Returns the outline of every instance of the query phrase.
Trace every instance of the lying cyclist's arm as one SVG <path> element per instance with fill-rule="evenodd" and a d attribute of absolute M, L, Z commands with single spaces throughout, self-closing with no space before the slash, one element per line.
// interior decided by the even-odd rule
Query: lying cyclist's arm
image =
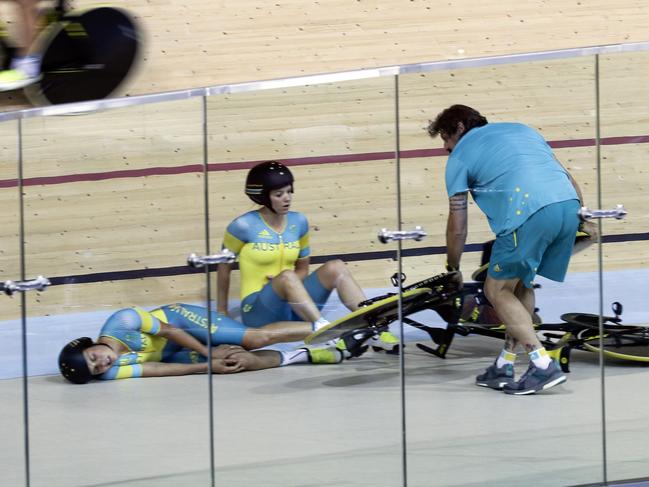
<path fill-rule="evenodd" d="M 180 346 L 197 352 L 206 357 L 208 354 L 208 350 L 205 344 L 204 344 L 181 328 L 160 321 L 160 330 L 156 335 L 164 337 Z"/>
<path fill-rule="evenodd" d="M 178 363 L 152 362 L 147 362 L 142 364 L 142 373 L 141 377 L 154 377 L 177 376 L 207 373 L 208 368 L 206 363 L 194 363 L 190 364 Z M 241 365 L 237 362 L 228 363 L 223 359 L 215 359 L 212 361 L 213 367 L 213 373 L 219 374 L 234 373 L 242 370 Z"/>

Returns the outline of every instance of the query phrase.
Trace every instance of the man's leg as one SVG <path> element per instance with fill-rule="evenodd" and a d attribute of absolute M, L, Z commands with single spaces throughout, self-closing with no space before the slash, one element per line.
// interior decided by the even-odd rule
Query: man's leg
<path fill-rule="evenodd" d="M 523 285 L 519 280 L 515 288 L 514 293 L 518 299 L 523 305 L 531 317 L 533 315 L 535 308 L 535 293 L 532 287 L 528 288 Z"/>
<path fill-rule="evenodd" d="M 508 282 L 502 280 L 497 281 L 487 276 L 485 283 L 485 293 L 494 309 L 506 327 L 506 331 L 503 349 L 493 364 L 482 373 L 476 377 L 476 385 L 500 390 L 504 387 L 514 383 L 514 365 L 516 358 L 516 350 L 519 340 L 520 333 L 516 330 L 512 333 L 508 323 L 524 323 L 529 319 L 531 327 L 531 321 L 527 308 L 517 296 L 515 291 L 511 291 L 507 294 L 502 294 L 499 285 L 506 289 L 509 284 L 513 290 L 517 288 L 517 279 L 513 279 Z M 530 302 L 529 296 L 524 296 L 526 303 Z M 507 308 L 508 303 L 514 310 Z M 503 308 L 504 314 L 499 310 Z"/>
<path fill-rule="evenodd" d="M 534 291 L 523 286 L 519 279 L 511 279 L 497 280 L 487 275 L 484 289 L 486 296 L 506 326 L 507 332 L 515 341 L 520 343 L 528 353 L 542 347 L 534 329 L 531 316 L 530 305 L 532 311 L 534 306 Z M 511 346 L 517 344 L 512 342 Z"/>
<path fill-rule="evenodd" d="M 488 276 L 485 282 L 485 294 L 502 320 L 505 324 L 508 335 L 522 345 L 528 353 L 530 360 L 530 365 L 527 371 L 516 384 L 503 384 L 503 390 L 510 394 L 531 394 L 558 385 L 566 380 L 558 364 L 553 362 L 540 342 L 534 329 L 531 312 L 534 308 L 534 300 L 533 289 L 521 290 L 521 283 L 519 279 L 508 279 L 498 280 Z M 506 343 L 506 347 L 515 346 L 516 342 Z M 506 348 L 505 351 L 512 353 Z"/>

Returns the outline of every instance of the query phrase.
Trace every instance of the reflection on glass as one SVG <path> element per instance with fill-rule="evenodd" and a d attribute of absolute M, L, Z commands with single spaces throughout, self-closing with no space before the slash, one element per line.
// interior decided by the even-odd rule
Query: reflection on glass
<path fill-rule="evenodd" d="M 428 374 L 410 374 L 407 381 L 409 478 L 420 486 L 433 476 L 440 485 L 459 483 L 475 485 L 517 485 L 541 462 L 546 473 L 533 480 L 537 485 L 569 485 L 601 480 L 601 470 L 591 468 L 602 461 L 601 415 L 596 407 L 583 408 L 583 404 L 600 404 L 599 371 L 596 356 L 583 358 L 577 350 L 572 353 L 566 383 L 524 400 L 491 388 L 480 374 L 501 354 L 504 363 L 510 357 L 503 354 L 505 336 L 499 327 L 501 318 L 480 299 L 482 274 L 475 272 L 484 263 L 491 260 L 482 243 L 494 238 L 486 219 L 470 196 L 468 200 L 468 237 L 460 263 L 453 254 L 446 263 L 446 233 L 449 202 L 446 177 L 447 149 L 455 150 L 459 172 L 467 170 L 457 132 L 445 131 L 444 137 L 430 140 L 424 129 L 439 112 L 453 104 L 470 105 L 493 122 L 517 122 L 533 128 L 548 141 L 556 156 L 581 185 L 586 201 L 595 201 L 593 144 L 582 144 L 583 139 L 593 137 L 594 81 L 593 60 L 587 58 L 404 76 L 400 78 L 400 121 L 404 154 L 412 159 L 403 165 L 404 190 L 411 181 L 421 192 L 408 192 L 412 198 L 403 204 L 404 221 L 428 229 L 429 239 L 419 245 L 421 254 L 404 259 L 404 270 L 412 282 L 444 271 L 445 265 L 461 268 L 466 285 L 464 300 L 450 299 L 447 308 L 419 316 L 417 321 L 438 331 L 428 335 L 412 329 L 412 339 L 447 357 L 444 361 L 432 354 L 406 354 L 409 370 L 427 369 Z M 560 316 L 567 311 L 596 312 L 597 288 L 592 278 L 596 268 L 591 249 L 573 257 L 564 284 L 537 277 L 536 301 L 528 299 L 529 306 L 539 308 L 533 318 L 542 320 L 536 335 L 556 360 L 563 345 L 565 362 L 567 331 Z M 518 382 L 528 367 L 527 353 L 519 347 L 514 367 Z M 527 191 L 522 190 L 520 203 L 523 213 Z M 534 243 L 540 234 L 516 245 Z M 452 324 L 458 319 L 465 322 L 460 328 Z M 473 179 L 469 184 L 488 184 Z M 456 331 L 452 343 L 448 333 Z M 478 200 L 484 211 L 486 202 Z M 452 188 L 451 195 L 462 191 Z"/>
<path fill-rule="evenodd" d="M 387 78 L 219 96 L 208 99 L 208 139 L 203 138 L 202 99 L 143 106 L 72 117 L 29 118 L 23 121 L 26 277 L 48 276 L 54 284 L 45 292 L 29 292 L 25 309 L 7 297 L 0 311 L 3 456 L 3 480 L 14 486 L 25 482 L 20 317 L 26 314 L 28 326 L 32 485 L 102 485 L 137 482 L 142 485 L 209 485 L 215 461 L 217 485 L 289 485 L 299 469 L 328 484 L 399 485 L 407 474 L 409 484 L 518 485 L 533 474 L 535 485 L 571 485 L 647 476 L 646 415 L 642 403 L 649 346 L 641 281 L 647 266 L 644 190 L 647 112 L 644 76 L 649 55 L 636 53 L 518 64 L 402 76 L 396 105 L 394 79 Z M 430 291 L 412 291 L 405 303 L 407 430 L 401 430 L 400 358 L 384 353 L 395 345 L 389 335 L 356 340 L 362 355 L 334 364 L 355 345 L 351 339 L 325 349 L 316 341 L 312 352 L 302 348 L 306 335 L 348 315 L 364 299 L 394 294 L 395 245 L 379 245 L 376 231 L 424 227 L 428 238 L 403 244 L 404 287 L 441 274 L 446 264 L 446 227 L 448 209 L 443 142 L 429 139 L 425 129 L 432 117 L 454 102 L 473 106 L 494 122 L 521 122 L 537 130 L 581 186 L 584 204 L 595 210 L 624 204 L 630 215 L 623 221 L 602 220 L 602 246 L 576 246 L 564 284 L 536 278 L 537 335 L 568 374 L 567 383 L 525 400 L 475 385 L 476 375 L 491 364 L 504 345 L 500 317 L 481 300 L 483 266 L 489 258 L 484 245 L 494 235 L 476 204 L 468 199 L 469 238 L 461 262 L 467 294 L 445 297 L 444 308 L 417 299 Z M 122 331 L 89 360 L 112 366 L 118 355 L 138 344 L 151 349 L 149 358 L 160 359 L 173 339 L 164 325 L 175 312 L 198 333 L 183 353 L 188 362 L 204 354 L 206 300 L 215 314 L 212 338 L 252 348 L 271 346 L 255 353 L 227 347 L 218 349 L 214 370 L 226 373 L 242 365 L 262 372 L 214 376 L 215 389 L 208 392 L 204 375 L 67 384 L 57 372 L 57 351 L 75 336 L 99 337 L 105 324 L 129 314 L 141 321 L 132 334 Z M 21 272 L 17 184 L 17 122 L 0 125 L 0 193 L 5 204 L 0 250 L 0 280 L 17 279 Z M 295 177 L 268 192 L 269 201 L 250 201 L 244 185 L 250 169 L 268 160 L 280 160 Z M 205 280 L 184 265 L 190 252 L 217 251 L 222 245 L 238 254 L 238 263 Z M 207 146 L 210 241 L 205 241 L 202 162 Z M 306 283 L 320 309 L 311 307 L 291 269 L 300 277 L 319 269 Z M 261 314 L 252 296 L 268 290 L 270 310 Z M 399 168 L 395 167 L 395 106 L 399 106 Z M 151 369 L 127 362 L 120 370 L 132 374 Z M 604 354 L 600 352 L 599 311 L 604 313 Z M 518 379 L 528 363 L 521 352 L 515 364 Z M 599 104 L 595 103 L 595 64 L 599 64 Z M 602 147 L 594 145 L 600 119 Z M 204 372 L 204 362 L 182 365 Z M 270 316 L 281 308 L 296 315 Z M 231 324 L 238 332 L 223 339 Z M 365 301 L 364 313 L 377 304 Z"/>
<path fill-rule="evenodd" d="M 210 181 L 212 248 L 223 245 L 238 254 L 237 267 L 219 266 L 217 301 L 220 309 L 254 327 L 282 319 L 307 320 L 307 326 L 321 327 L 357 309 L 360 301 L 389 289 L 389 276 L 395 272 L 394 250 L 378 243 L 375 236 L 381 227 L 396 228 L 394 148 L 394 80 L 384 79 L 231 95 L 209 99 Z M 226 485 L 236 485 L 244 470 L 248 484 L 281 485 L 293 478 L 297 469 L 305 469 L 323 482 L 339 483 L 381 464 L 381 477 L 372 476 L 371 485 L 397 485 L 401 480 L 398 357 L 371 350 L 361 356 L 326 366 L 305 365 L 255 373 L 225 383 L 216 404 L 217 476 Z M 249 168 L 270 160 L 282 161 L 294 179 L 291 192 L 290 180 L 281 180 L 277 189 L 263 177 L 256 182 L 256 168 L 248 182 L 248 196 L 245 191 Z M 394 347 L 388 334 L 364 345 Z M 303 345 L 298 339 L 293 343 L 272 345 L 274 349 L 288 351 Z M 314 361 L 325 355 L 322 350 L 311 353 Z M 278 309 L 288 311 L 284 317 L 269 312 Z M 270 303 L 268 312 L 258 313 L 262 304 Z M 303 284 L 291 279 L 309 274 Z M 346 355 L 354 345 L 348 339 Z M 286 171 L 279 166 L 272 171 Z"/>
<path fill-rule="evenodd" d="M 201 162 L 202 158 L 201 102 L 197 100 L 139 107 L 80 116 L 26 120 L 24 124 L 25 197 L 27 274 L 48 276 L 53 284 L 47 291 L 28 296 L 29 360 L 32 377 L 30 384 L 33 456 L 32 485 L 93 485 L 149 479 L 150 484 L 207 482 L 209 478 L 209 441 L 207 383 L 204 375 L 151 378 L 127 378 L 150 375 L 168 375 L 154 364 L 165 366 L 177 337 L 168 331 L 166 313 L 148 314 L 148 310 L 174 303 L 203 304 L 204 281 L 183 265 L 188 254 L 204 246 Z M 57 357 L 62 347 L 76 337 L 85 337 L 103 344 L 70 354 L 63 362 L 72 379 L 79 379 L 78 370 L 86 370 L 100 378 L 127 380 L 93 380 L 81 386 L 66 382 L 57 372 Z"/>
<path fill-rule="evenodd" d="M 617 301 L 623 307 L 619 325 L 605 320 L 608 332 L 604 342 L 606 397 L 607 474 L 609 481 L 649 477 L 649 447 L 646 442 L 648 412 L 641 406 L 643 394 L 649 377 L 646 366 L 649 360 L 649 334 L 646 329 L 649 318 L 646 305 L 646 293 L 643 287 L 649 280 L 649 254 L 647 241 L 649 202 L 645 196 L 649 177 L 646 168 L 646 143 L 649 130 L 649 103 L 645 81 L 649 57 L 648 53 L 632 53 L 600 57 L 600 79 L 602 148 L 601 153 L 601 204 L 603 209 L 611 209 L 622 203 L 629 214 L 622 220 L 602 219 L 603 290 L 602 303 L 603 315 L 615 318 L 611 305 Z"/>

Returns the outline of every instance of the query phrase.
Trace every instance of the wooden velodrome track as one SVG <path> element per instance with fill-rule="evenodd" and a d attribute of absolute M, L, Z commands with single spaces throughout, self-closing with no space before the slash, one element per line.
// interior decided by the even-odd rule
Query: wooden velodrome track
<path fill-rule="evenodd" d="M 203 161 L 200 99 L 138 107 L 83 116 L 25 120 L 23 127 L 27 277 L 94 276 L 89 284 L 58 285 L 28 296 L 29 314 L 38 315 L 203 299 L 206 285 L 200 275 L 143 276 L 141 271 L 182 266 L 189 252 L 204 252 L 203 180 L 198 166 Z M 138 94 L 232 82 L 455 58 L 647 40 L 649 8 L 644 2 L 503 2 L 477 7 L 469 1 L 446 2 L 438 9 L 429 2 L 284 2 L 260 7 L 250 2 L 147 2 L 124 2 L 147 28 L 146 50 L 140 71 L 125 91 Z M 292 163 L 297 182 L 294 208 L 310 216 L 313 256 L 345 256 L 363 287 L 385 287 L 397 264 L 383 253 L 365 261 L 351 254 L 385 251 L 395 248 L 376 243 L 379 228 L 396 229 L 395 126 L 394 79 L 388 78 L 216 97 L 209 99 L 210 226 L 212 251 L 219 248 L 224 227 L 234 216 L 253 207 L 241 191 L 249 162 L 274 158 Z M 594 61 L 591 57 L 407 76 L 400 78 L 401 173 L 404 229 L 420 224 L 430 233 L 426 241 L 404 244 L 407 249 L 443 246 L 447 201 L 443 181 L 444 156 L 422 128 L 443 107 L 459 102 L 473 105 L 493 121 L 514 120 L 531 124 L 557 145 L 557 154 L 581 184 L 590 207 L 598 207 L 595 147 L 588 139 L 595 138 Z M 602 147 L 603 207 L 624 203 L 630 214 L 625 222 L 604 222 L 604 234 L 623 235 L 649 232 L 647 145 L 649 134 L 648 53 L 610 55 L 601 59 L 602 136 L 611 144 Z M 4 214 L 0 248 L 0 276 L 5 280 L 20 277 L 16 176 L 16 123 L 0 125 L 0 198 Z M 644 239 L 604 245 L 606 270 L 649 266 L 649 247 Z M 403 261 L 410 282 L 440 272 L 444 255 L 428 252 Z M 469 243 L 479 243 L 491 237 L 484 219 L 472 207 Z M 596 271 L 596 251 L 590 250 L 574 258 L 571 271 Z M 0 98 L 6 109 L 25 107 L 19 93 L 8 93 Z M 2 308 L 0 320 L 19 316 L 18 301 Z M 463 267 L 470 271 L 480 258 L 476 251 L 465 255 Z M 136 271 L 134 279 L 119 279 L 127 271 Z M 160 168 L 175 168 L 178 174 L 166 175 Z M 105 178 L 96 182 L 88 173 L 101 173 Z"/>
<path fill-rule="evenodd" d="M 146 44 L 141 70 L 125 91 L 132 95 L 245 81 L 457 58 L 516 53 L 647 40 L 646 27 L 649 23 L 649 7 L 644 0 L 569 0 L 541 0 L 473 2 L 469 0 L 450 0 L 443 2 L 416 0 L 289 0 L 278 2 L 255 2 L 248 0 L 195 0 L 188 2 L 173 0 L 115 0 L 107 3 L 128 8 L 144 27 Z M 6 109 L 25 105 L 20 93 L 1 94 L 0 105 Z M 0 2 L 0 16 L 13 27 L 14 11 L 11 3 L 4 0 Z M 73 6 L 80 8 L 99 3 L 88 0 L 70 0 Z"/>

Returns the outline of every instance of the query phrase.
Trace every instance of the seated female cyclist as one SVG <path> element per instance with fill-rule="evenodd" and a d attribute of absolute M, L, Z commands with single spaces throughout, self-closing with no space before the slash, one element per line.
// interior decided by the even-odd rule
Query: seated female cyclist
<path fill-rule="evenodd" d="M 311 333 L 311 324 L 306 322 L 274 323 L 258 328 L 248 328 L 239 322 L 212 311 L 209 321 L 206 308 L 184 304 L 173 304 L 160 307 L 150 312 L 137 308 L 126 308 L 113 313 L 102 327 L 97 341 L 84 337 L 72 341 L 63 348 L 59 356 L 59 368 L 63 376 L 73 383 L 82 384 L 94 378 L 107 380 L 137 377 L 152 377 L 186 375 L 207 372 L 207 329 L 210 325 L 211 342 L 214 347 L 212 355 L 212 368 L 214 373 L 222 374 L 276 367 L 300 363 L 340 363 L 344 353 L 334 348 L 311 349 L 303 348 L 286 352 L 267 350 L 247 351 L 277 343 L 302 340 Z"/>
<path fill-rule="evenodd" d="M 309 275 L 310 248 L 309 243 L 309 225 L 306 217 L 301 213 L 290 211 L 294 188 L 294 179 L 290 170 L 284 165 L 275 161 L 267 161 L 254 166 L 247 175 L 245 192 L 260 208 L 246 213 L 233 220 L 226 229 L 223 246 L 237 255 L 241 274 L 241 302 L 242 318 L 245 326 L 258 327 L 274 321 L 299 320 L 310 321 L 314 332 L 329 323 L 322 315 L 321 311 L 332 291 L 336 289 L 344 305 L 351 311 L 358 309 L 360 303 L 367 298 L 348 270 L 344 262 L 338 259 L 328 261 Z M 338 342 L 338 347 L 346 350 L 346 356 L 357 356 L 371 345 L 377 350 L 398 352 L 399 340 L 388 331 L 368 339 L 366 335 L 351 335 Z M 227 314 L 227 308 L 232 264 L 218 264 L 218 285 L 217 300 L 219 313 Z"/>

